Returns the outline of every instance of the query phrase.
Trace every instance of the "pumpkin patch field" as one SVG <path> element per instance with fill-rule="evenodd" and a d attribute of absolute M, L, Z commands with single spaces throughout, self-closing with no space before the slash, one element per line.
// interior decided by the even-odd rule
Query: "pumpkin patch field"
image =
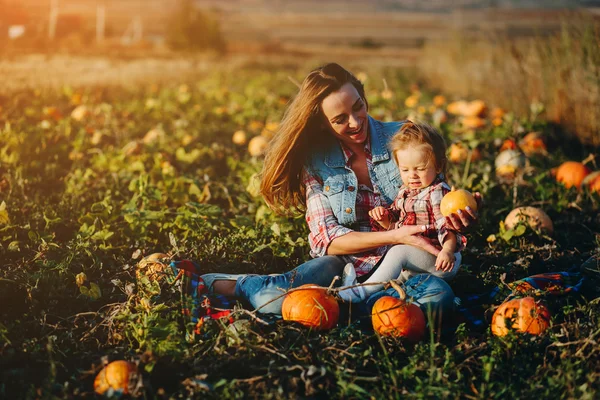
<path fill-rule="evenodd" d="M 0 96 L 0 398 L 147 398 L 152 399 L 221 398 L 563 398 L 594 399 L 600 394 L 600 182 L 598 150 L 578 144 L 558 124 L 546 122 L 543 105 L 537 103 L 529 116 L 520 117 L 482 99 L 466 99 L 428 89 L 398 69 L 348 67 L 364 82 L 371 116 L 386 121 L 409 119 L 428 122 L 442 130 L 449 148 L 448 182 L 458 190 L 482 194 L 478 225 L 468 233 L 460 271 L 449 284 L 455 296 L 454 309 L 439 315 L 423 312 L 410 299 L 386 298 L 365 316 L 335 296 L 340 280 L 325 288 L 304 288 L 285 297 L 285 318 L 255 312 L 235 299 L 215 309 L 217 317 L 192 323 L 190 308 L 181 302 L 181 277 L 171 262 L 194 260 L 201 273 L 216 272 L 269 274 L 288 271 L 309 258 L 308 231 L 303 214 L 279 216 L 267 207 L 257 189 L 264 154 L 277 130 L 285 108 L 298 90 L 296 85 L 314 65 L 246 63 L 226 72 L 208 68 L 196 75 L 139 84 L 24 90 Z M 473 200 L 462 193 L 456 204 L 468 204 Z"/>

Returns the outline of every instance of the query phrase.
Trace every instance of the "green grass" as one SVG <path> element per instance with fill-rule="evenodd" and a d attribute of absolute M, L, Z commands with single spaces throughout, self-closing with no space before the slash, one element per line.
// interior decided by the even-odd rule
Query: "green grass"
<path fill-rule="evenodd" d="M 271 213 L 249 187 L 251 176 L 259 170 L 262 163 L 231 143 L 232 132 L 244 128 L 252 136 L 251 121 L 277 122 L 295 89 L 288 76 L 300 80 L 304 71 L 258 67 L 225 74 L 215 72 L 197 80 L 156 87 L 150 84 L 137 89 L 103 88 L 77 90 L 92 113 L 81 122 L 70 118 L 74 89 L 65 88 L 62 92 L 21 92 L 0 110 L 0 202 L 7 206 L 0 214 L 0 398 L 68 398 L 93 395 L 93 380 L 104 360 L 128 359 L 137 362 L 144 378 L 142 392 L 147 398 L 228 397 L 273 398 L 329 397 L 339 398 L 595 398 L 599 389 L 599 271 L 597 263 L 584 271 L 588 278 L 582 295 L 544 298 L 553 312 L 553 327 L 540 337 L 513 334 L 505 338 L 494 338 L 488 329 L 475 329 L 456 320 L 417 345 L 372 334 L 367 320 L 351 325 L 342 323 L 330 332 L 314 332 L 285 321 L 265 327 L 255 322 L 240 333 L 232 332 L 225 323 L 211 323 L 194 343 L 185 340 L 176 289 L 149 287 L 136 280 L 135 267 L 141 256 L 160 251 L 200 261 L 206 271 L 270 273 L 289 270 L 308 258 L 307 230 L 303 217 L 281 218 Z M 549 157 L 533 157 L 521 187 L 498 182 L 493 172 L 493 160 L 498 150 L 493 140 L 512 136 L 514 131 L 542 130 L 552 144 L 557 134 L 544 120 L 507 120 L 503 126 L 460 135 L 458 124 L 452 119 L 441 127 L 449 139 L 478 140 L 485 158 L 470 165 L 466 173 L 462 164 L 450 167 L 450 179 L 466 189 L 481 191 L 486 201 L 477 230 L 470 235 L 463 268 L 451 286 L 460 297 L 536 273 L 567 270 L 600 251 L 599 194 L 567 190 L 555 182 L 547 170 L 569 158 L 560 146 L 551 147 Z M 409 114 L 402 103 L 409 84 L 399 70 L 376 71 L 366 81 L 371 112 L 381 119 L 401 119 Z M 556 233 L 550 238 L 527 229 L 507 241 L 501 238 L 500 222 L 515 205 L 540 205 L 553 219 Z M 75 279 L 82 271 L 100 290 L 95 297 L 83 294 Z M 385 76 L 396 96 L 388 101 L 381 97 L 380 76 Z M 46 106 L 56 106 L 66 117 L 55 120 L 43 113 Z M 155 141 L 142 142 L 148 130 L 158 127 L 162 132 Z M 424 92 L 420 102 L 427 106 L 431 95 Z M 491 233 L 499 237 L 493 242 L 486 241 Z"/>

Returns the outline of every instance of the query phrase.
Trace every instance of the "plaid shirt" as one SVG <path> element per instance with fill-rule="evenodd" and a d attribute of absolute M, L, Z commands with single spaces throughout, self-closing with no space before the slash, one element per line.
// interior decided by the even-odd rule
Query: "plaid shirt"
<path fill-rule="evenodd" d="M 424 234 L 432 240 L 434 245 L 442 246 L 449 231 L 447 226 L 445 217 L 441 214 L 440 205 L 443 196 L 451 190 L 447 183 L 443 181 L 438 177 L 434 182 L 425 188 L 417 189 L 411 189 L 403 185 L 392 205 L 388 209 L 388 213 L 390 220 L 395 223 L 390 225 L 390 229 L 394 229 L 405 225 L 427 225 L 429 230 Z M 462 250 L 466 245 L 466 237 L 453 230 L 457 237 L 457 252 Z"/>
<path fill-rule="evenodd" d="M 373 230 L 368 212 L 375 207 L 380 206 L 389 207 L 389 204 L 383 204 L 383 199 L 375 181 L 372 189 L 362 184 L 358 184 L 357 197 L 355 206 L 357 222 L 352 229 L 338 223 L 331 208 L 328 198 L 323 193 L 323 182 L 321 178 L 311 174 L 305 169 L 303 175 L 303 183 L 306 189 L 306 201 L 307 205 L 306 218 L 310 230 L 309 239 L 312 257 L 318 257 L 326 255 L 327 249 L 330 243 L 337 238 L 354 231 L 369 232 Z M 364 275 L 372 269 L 386 252 L 389 246 L 384 246 L 376 249 L 352 255 L 341 256 L 344 261 L 352 263 L 355 268 L 357 276 Z M 370 141 L 366 140 L 365 147 L 367 166 L 370 176 L 374 176 Z M 354 153 L 342 145 L 346 166 L 350 168 L 350 161 Z M 324 221 L 335 221 L 329 223 Z"/>

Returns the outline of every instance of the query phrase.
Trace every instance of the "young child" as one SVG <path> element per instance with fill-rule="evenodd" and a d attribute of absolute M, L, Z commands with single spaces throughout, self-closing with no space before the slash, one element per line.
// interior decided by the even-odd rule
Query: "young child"
<path fill-rule="evenodd" d="M 374 267 L 372 272 L 361 278 L 365 283 L 385 282 L 399 277 L 404 281 L 414 273 L 430 273 L 445 279 L 450 279 L 455 275 L 460 265 L 461 257 L 459 251 L 463 249 L 466 243 L 465 237 L 446 228 L 446 218 L 440 213 L 440 203 L 443 196 L 452 189 L 443 181 L 446 165 L 446 146 L 442 135 L 429 125 L 406 122 L 390 142 L 389 147 L 398 168 L 403 183 L 395 200 L 389 208 L 375 207 L 369 213 L 375 229 L 394 229 L 404 225 L 419 225 L 428 227 L 423 234 L 432 240 L 433 244 L 441 249 L 437 257 L 419 248 L 407 245 L 397 245 L 390 248 L 379 264 Z M 340 291 L 339 295 L 346 301 L 359 302 L 382 289 L 384 285 L 366 285 Z M 353 286 L 358 284 L 355 271 L 351 263 L 344 268 L 343 286 Z"/>

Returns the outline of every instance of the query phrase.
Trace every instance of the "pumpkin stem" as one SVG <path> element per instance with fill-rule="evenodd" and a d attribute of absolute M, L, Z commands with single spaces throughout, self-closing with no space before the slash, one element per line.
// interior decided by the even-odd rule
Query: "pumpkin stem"
<path fill-rule="evenodd" d="M 395 280 L 390 280 L 389 282 L 392 287 L 397 291 L 400 297 L 401 298 L 399 299 L 404 301 L 406 298 L 406 293 Z"/>
<path fill-rule="evenodd" d="M 334 276 L 334 279 L 333 277 L 332 281 L 327 289 L 327 293 L 331 295 L 334 291 L 333 288 L 334 285 L 340 278 L 341 280 L 340 276 Z"/>

